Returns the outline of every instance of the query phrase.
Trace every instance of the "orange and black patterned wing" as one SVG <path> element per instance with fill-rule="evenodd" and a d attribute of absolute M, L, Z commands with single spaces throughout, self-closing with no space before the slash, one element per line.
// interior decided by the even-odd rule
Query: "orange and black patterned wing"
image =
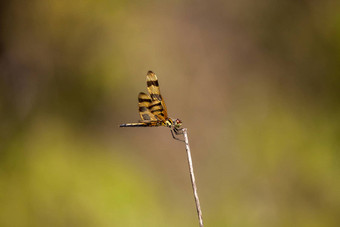
<path fill-rule="evenodd" d="M 150 105 L 152 104 L 152 100 L 151 100 L 150 96 L 142 92 L 140 93 L 139 93 L 138 97 L 139 115 L 140 113 L 141 122 L 150 122 L 157 121 L 156 117 L 152 113 L 150 109 Z"/>
<path fill-rule="evenodd" d="M 147 88 L 151 98 L 152 102 L 149 107 L 151 113 L 156 116 L 158 120 L 163 121 L 164 121 L 168 118 L 166 106 L 162 97 L 160 93 L 160 90 L 158 80 L 156 74 L 151 71 L 150 70 L 147 74 Z"/>

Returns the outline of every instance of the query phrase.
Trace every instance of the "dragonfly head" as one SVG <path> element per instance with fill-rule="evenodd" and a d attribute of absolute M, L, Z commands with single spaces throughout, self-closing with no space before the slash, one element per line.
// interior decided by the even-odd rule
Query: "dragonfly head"
<path fill-rule="evenodd" d="M 182 121 L 180 119 L 176 119 L 174 122 L 174 127 L 176 128 L 180 128 L 182 125 Z"/>

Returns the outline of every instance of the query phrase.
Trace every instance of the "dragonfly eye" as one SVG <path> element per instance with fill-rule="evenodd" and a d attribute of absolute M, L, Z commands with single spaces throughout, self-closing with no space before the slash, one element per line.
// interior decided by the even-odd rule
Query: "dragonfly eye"
<path fill-rule="evenodd" d="M 178 119 L 176 119 L 175 122 L 175 127 L 181 127 L 182 123 L 182 121 Z"/>

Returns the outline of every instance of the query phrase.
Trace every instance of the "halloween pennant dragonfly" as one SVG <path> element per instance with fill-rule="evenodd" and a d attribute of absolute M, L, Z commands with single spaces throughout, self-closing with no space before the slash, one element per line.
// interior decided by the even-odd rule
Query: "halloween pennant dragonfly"
<path fill-rule="evenodd" d="M 177 140 L 184 141 L 175 136 L 178 135 L 183 134 L 181 126 L 182 126 L 181 120 L 168 117 L 167 109 L 160 91 L 158 80 L 156 74 L 149 70 L 146 77 L 147 81 L 147 88 L 149 95 L 143 92 L 139 92 L 138 99 L 139 113 L 141 120 L 137 123 L 131 123 L 121 124 L 120 127 L 155 127 L 162 126 L 169 127 L 173 138 Z"/>

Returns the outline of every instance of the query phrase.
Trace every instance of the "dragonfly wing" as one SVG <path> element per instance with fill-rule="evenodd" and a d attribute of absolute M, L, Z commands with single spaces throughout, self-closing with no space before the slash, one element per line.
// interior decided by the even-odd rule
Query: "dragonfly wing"
<path fill-rule="evenodd" d="M 151 71 L 150 70 L 147 74 L 147 88 L 151 98 L 152 102 L 149 108 L 150 108 L 151 112 L 159 118 L 159 120 L 164 120 L 168 118 L 167 113 L 166 105 L 165 104 L 161 94 L 160 95 L 160 90 L 158 80 L 156 74 Z"/>
<path fill-rule="evenodd" d="M 154 114 L 153 115 L 149 107 L 152 103 L 150 96 L 142 92 L 138 94 L 138 102 L 139 112 L 141 120 L 141 122 L 148 122 L 157 121 L 157 120 Z"/>
<path fill-rule="evenodd" d="M 151 105 L 149 107 L 151 113 L 156 116 L 157 119 L 161 121 L 165 121 L 166 118 L 165 118 L 163 106 L 161 101 L 155 100 L 156 101 L 152 101 Z"/>

